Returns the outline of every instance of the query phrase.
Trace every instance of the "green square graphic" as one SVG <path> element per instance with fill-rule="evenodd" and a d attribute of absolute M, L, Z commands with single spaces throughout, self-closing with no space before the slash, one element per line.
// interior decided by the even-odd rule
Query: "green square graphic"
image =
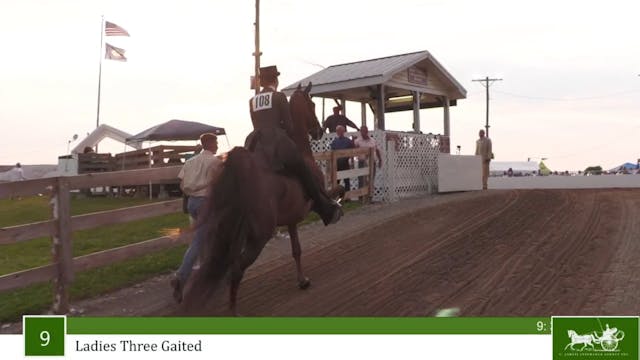
<path fill-rule="evenodd" d="M 638 337 L 639 317 L 614 317 L 600 316 L 598 317 L 552 317 L 553 359 L 573 359 L 577 360 L 584 359 L 606 359 L 625 360 L 629 359 L 638 360 Z"/>
<path fill-rule="evenodd" d="M 64 356 L 65 348 L 66 320 L 64 316 L 25 316 L 23 319 L 23 330 L 25 345 L 25 356 Z"/>

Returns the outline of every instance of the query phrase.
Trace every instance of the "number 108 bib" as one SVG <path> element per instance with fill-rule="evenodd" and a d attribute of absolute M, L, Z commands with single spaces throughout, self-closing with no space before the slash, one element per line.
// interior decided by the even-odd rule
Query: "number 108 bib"
<path fill-rule="evenodd" d="M 261 93 L 256 95 L 253 99 L 253 110 L 256 111 L 264 110 L 273 108 L 272 107 L 272 92 L 267 92 L 269 93 Z"/>

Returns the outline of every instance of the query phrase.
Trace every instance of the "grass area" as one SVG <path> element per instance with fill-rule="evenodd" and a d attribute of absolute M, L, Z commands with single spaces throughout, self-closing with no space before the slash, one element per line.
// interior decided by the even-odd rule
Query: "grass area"
<path fill-rule="evenodd" d="M 0 199 L 0 227 L 4 227 L 24 224 L 51 219 L 52 215 L 52 210 L 49 204 L 50 198 L 46 196 L 38 197 L 34 196 L 18 200 Z M 71 215 L 77 215 L 126 207 L 147 204 L 153 202 L 146 198 L 118 198 L 96 197 L 85 198 L 72 196 L 71 201 Z"/>
<path fill-rule="evenodd" d="M 73 237 L 73 253 L 74 257 L 146 240 L 164 235 L 168 229 L 188 226 L 188 218 L 183 214 L 177 213 L 141 220 L 74 232 Z M 24 242 L 6 245 L 0 245 L 0 275 L 49 264 L 51 260 L 51 237 L 43 237 Z M 6 201 L 0 205 L 0 226 L 7 226 L 45 220 L 50 218 L 48 200 L 41 197 L 34 197 L 20 200 Z M 113 198 L 83 198 L 72 200 L 71 208 L 74 215 L 138 205 L 150 203 L 149 199 Z"/>
<path fill-rule="evenodd" d="M 185 246 L 177 246 L 144 256 L 76 274 L 76 278 L 70 290 L 71 300 L 77 300 L 95 296 L 142 281 L 160 274 L 175 270 L 179 264 L 185 251 Z M 136 221 L 73 232 L 73 253 L 74 257 L 129 244 L 165 235 L 166 230 L 189 226 L 187 216 L 181 213 L 177 213 Z M 45 283 L 28 286 L 21 289 L 0 293 L 0 322 L 19 320 L 22 314 L 42 312 L 51 306 L 53 295 L 51 284 Z M 48 264 L 51 262 L 51 239 L 47 237 L 9 245 L 0 245 L 0 275 Z M 0 227 L 11 226 L 50 219 L 51 210 L 46 197 L 32 197 L 19 200 L 0 200 Z M 150 203 L 149 199 L 113 198 L 72 198 L 71 207 L 73 215 L 113 209 Z M 351 202 L 344 204 L 345 213 L 361 206 L 359 202 Z M 310 214 L 303 224 L 319 220 L 316 214 Z"/>
<path fill-rule="evenodd" d="M 182 245 L 138 258 L 121 262 L 107 266 L 90 270 L 77 274 L 70 290 L 70 299 L 76 300 L 95 296 L 140 282 L 155 276 L 173 271 L 180 262 L 187 246 Z M 24 288 L 8 292 L 0 293 L 0 322 L 8 322 L 19 321 L 23 314 L 38 314 L 50 308 L 53 300 L 53 289 L 50 283 L 32 285 Z"/>

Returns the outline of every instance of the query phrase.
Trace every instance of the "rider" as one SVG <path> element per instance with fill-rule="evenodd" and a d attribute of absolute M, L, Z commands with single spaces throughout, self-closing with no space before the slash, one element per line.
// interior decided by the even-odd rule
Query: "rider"
<path fill-rule="evenodd" d="M 292 121 L 288 102 L 285 94 L 277 90 L 279 73 L 276 66 L 260 67 L 260 83 L 263 89 L 250 100 L 250 112 L 254 130 L 246 139 L 245 147 L 251 151 L 259 152 L 264 155 L 271 168 L 276 171 L 283 171 L 293 174 L 301 183 L 306 193 L 314 202 L 313 210 L 319 214 L 325 225 L 336 223 L 342 215 L 342 211 L 340 205 L 330 199 L 323 187 L 314 178 L 310 170 L 304 161 L 296 145 L 290 137 L 292 133 Z"/>

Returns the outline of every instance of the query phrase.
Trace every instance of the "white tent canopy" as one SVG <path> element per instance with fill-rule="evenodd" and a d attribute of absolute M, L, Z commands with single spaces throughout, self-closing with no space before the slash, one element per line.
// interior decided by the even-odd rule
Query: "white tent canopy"
<path fill-rule="evenodd" d="M 142 142 L 126 142 L 126 139 L 131 137 L 132 135 L 123 131 L 106 124 L 102 124 L 74 147 L 71 153 L 74 154 L 82 153 L 86 147 L 94 147 L 104 139 L 107 137 L 137 149 L 141 149 Z"/>

